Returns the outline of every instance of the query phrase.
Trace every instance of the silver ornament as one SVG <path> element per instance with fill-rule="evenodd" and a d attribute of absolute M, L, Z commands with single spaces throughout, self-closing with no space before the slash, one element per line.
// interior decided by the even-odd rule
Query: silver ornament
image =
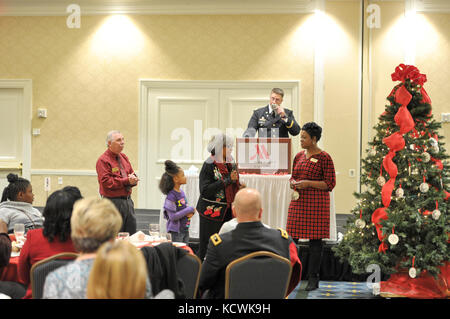
<path fill-rule="evenodd" d="M 435 153 L 439 153 L 440 149 L 438 145 L 433 145 L 431 148 L 431 150 Z"/>
<path fill-rule="evenodd" d="M 294 200 L 298 200 L 299 198 L 299 193 L 296 191 L 294 191 L 291 195 L 291 199 Z"/>
<path fill-rule="evenodd" d="M 422 183 L 421 183 L 419 187 L 420 191 L 423 193 L 425 193 L 429 191 L 429 187 L 428 183 L 424 183 L 426 182 Z"/>
<path fill-rule="evenodd" d="M 375 156 L 377 154 L 375 149 L 371 149 L 369 152 L 369 153 L 371 156 Z"/>
<path fill-rule="evenodd" d="M 409 148 L 410 146 L 410 150 L 414 151 L 415 149 L 415 145 L 414 144 L 410 144 Z"/>
<path fill-rule="evenodd" d="M 355 226 L 358 228 L 363 229 L 366 225 L 365 221 L 361 219 L 357 219 L 355 222 Z"/>
<path fill-rule="evenodd" d="M 440 210 L 439 209 L 435 209 L 432 213 L 432 217 L 434 220 L 438 220 L 440 218 L 441 214 Z"/>
<path fill-rule="evenodd" d="M 409 276 L 412 278 L 416 278 L 417 274 L 417 272 L 416 268 L 412 267 L 409 269 Z"/>
<path fill-rule="evenodd" d="M 395 234 L 391 234 L 390 236 L 389 234 L 388 240 L 391 245 L 396 245 L 399 241 L 399 237 Z"/>
<path fill-rule="evenodd" d="M 377 182 L 379 186 L 384 186 L 384 185 L 386 182 L 385 178 L 383 176 L 379 176 L 377 179 Z"/>
<path fill-rule="evenodd" d="M 423 152 L 421 156 L 422 156 L 424 162 L 426 163 L 430 161 L 431 159 L 431 157 L 429 153 L 427 152 Z"/>
<path fill-rule="evenodd" d="M 429 140 L 429 142 L 431 145 L 432 146 L 438 146 L 438 143 L 435 138 L 431 137 Z"/>
<path fill-rule="evenodd" d="M 404 196 L 404 190 L 402 188 L 398 188 L 395 193 L 397 198 L 403 198 Z"/>

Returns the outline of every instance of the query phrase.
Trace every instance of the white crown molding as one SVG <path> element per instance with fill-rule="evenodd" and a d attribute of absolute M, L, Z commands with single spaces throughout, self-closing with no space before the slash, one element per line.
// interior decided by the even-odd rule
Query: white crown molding
<path fill-rule="evenodd" d="M 314 12 L 314 4 L 316 0 L 253 0 L 249 1 L 235 0 L 192 0 L 188 2 L 183 0 L 147 0 L 125 1 L 97 0 L 75 0 L 71 2 L 63 3 L 53 0 L 35 0 L 31 1 L 17 0 L 5 0 L 1 2 L 0 12 L 0 16 L 67 16 L 66 7 L 71 3 L 80 5 L 82 15 L 136 14 L 143 15 L 188 15 L 243 14 L 287 14 L 310 13 Z"/>
<path fill-rule="evenodd" d="M 450 1 L 446 0 L 414 0 L 416 12 L 441 13 L 450 13 Z"/>

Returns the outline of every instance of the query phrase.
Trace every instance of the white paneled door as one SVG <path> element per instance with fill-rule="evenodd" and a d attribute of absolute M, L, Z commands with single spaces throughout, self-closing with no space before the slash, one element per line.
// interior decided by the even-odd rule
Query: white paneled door
<path fill-rule="evenodd" d="M 8 173 L 14 173 L 29 179 L 30 153 L 31 148 L 30 141 L 31 107 L 31 81 L 27 80 L 18 81 L 12 80 L 0 80 L 0 195 L 8 184 L 6 177 Z"/>
<path fill-rule="evenodd" d="M 196 167 L 199 171 L 205 159 L 210 155 L 205 148 L 212 136 L 222 131 L 234 137 L 242 137 L 254 109 L 268 104 L 271 88 L 280 87 L 285 91 L 284 106 L 294 110 L 297 120 L 299 116 L 299 82 L 225 81 L 161 81 L 141 80 L 140 89 L 139 164 L 140 183 L 138 187 L 138 208 L 161 209 L 162 195 L 158 187 L 160 178 L 164 171 L 164 160 L 171 159 L 185 170 Z M 188 203 L 195 206 L 197 203 Z"/>

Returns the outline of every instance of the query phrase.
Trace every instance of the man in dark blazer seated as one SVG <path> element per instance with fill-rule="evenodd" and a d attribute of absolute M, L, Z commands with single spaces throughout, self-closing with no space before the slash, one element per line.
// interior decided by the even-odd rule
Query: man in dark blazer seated
<path fill-rule="evenodd" d="M 279 88 L 273 88 L 271 92 L 269 104 L 254 111 L 250 120 L 249 121 L 247 130 L 244 132 L 243 137 L 255 137 L 257 131 L 258 133 L 258 137 L 263 138 L 288 138 L 290 133 L 293 136 L 299 135 L 301 129 L 294 117 L 292 110 L 281 107 L 284 95 L 284 91 Z"/>
<path fill-rule="evenodd" d="M 239 191 L 236 195 L 232 207 L 233 213 L 235 214 L 238 224 L 234 230 L 224 233 L 219 236 L 217 233 L 211 236 L 208 245 L 206 256 L 202 266 L 199 283 L 199 295 L 204 298 L 213 299 L 223 299 L 225 296 L 225 273 L 227 265 L 234 260 L 256 251 L 268 251 L 289 259 L 292 265 L 292 273 L 288 290 L 288 294 L 292 292 L 299 282 L 301 277 L 302 266 L 298 256 L 298 252 L 297 247 L 285 230 L 269 228 L 265 227 L 261 222 L 262 210 L 260 193 L 256 189 L 244 188 Z"/>

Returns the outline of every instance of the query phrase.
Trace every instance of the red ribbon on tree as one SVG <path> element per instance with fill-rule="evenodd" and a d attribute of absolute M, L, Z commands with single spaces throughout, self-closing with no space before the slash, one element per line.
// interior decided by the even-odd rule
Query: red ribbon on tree
<path fill-rule="evenodd" d="M 385 252 L 387 248 L 388 248 L 386 243 L 384 243 L 385 235 L 383 235 L 382 231 L 382 227 L 380 224 L 381 220 L 387 220 L 388 218 L 386 211 L 384 207 L 383 207 L 376 209 L 373 213 L 371 218 L 372 222 L 375 226 L 377 232 L 378 238 L 382 243 L 380 245 L 378 251 L 381 252 Z"/>
<path fill-rule="evenodd" d="M 379 252 L 385 252 L 388 245 L 384 242 L 385 236 L 383 236 L 380 221 L 388 218 L 385 208 L 389 207 L 398 171 L 397 165 L 392 161 L 398 151 L 402 150 L 405 146 L 405 142 L 403 135 L 414 129 L 415 123 L 413 118 L 407 107 L 412 98 L 412 96 L 405 86 L 404 82 L 408 79 L 417 84 L 422 86 L 426 81 L 426 75 L 420 73 L 416 67 L 409 65 L 400 64 L 391 75 L 393 81 L 399 80 L 403 83 L 396 86 L 396 92 L 392 91 L 389 96 L 394 95 L 395 100 L 400 106 L 394 118 L 394 119 L 400 130 L 383 139 L 383 143 L 388 147 L 389 151 L 383 160 L 383 166 L 389 175 L 390 179 L 383 185 L 381 192 L 383 207 L 376 209 L 372 215 L 372 221 L 376 228 L 379 240 L 382 242 L 379 247 Z"/>
<path fill-rule="evenodd" d="M 407 107 L 412 98 L 411 94 L 408 91 L 405 86 L 401 86 L 395 93 L 395 101 L 401 105 L 394 118 L 395 121 L 399 127 L 399 131 L 392 134 L 386 138 L 383 139 L 383 143 L 389 148 L 389 153 L 383 158 L 383 166 L 388 173 L 390 178 L 382 188 L 382 202 L 385 207 L 389 207 L 393 190 L 395 185 L 395 181 L 398 174 L 398 170 L 397 165 L 392 161 L 398 151 L 402 150 L 405 146 L 405 142 L 403 135 L 414 129 L 414 121 Z"/>

